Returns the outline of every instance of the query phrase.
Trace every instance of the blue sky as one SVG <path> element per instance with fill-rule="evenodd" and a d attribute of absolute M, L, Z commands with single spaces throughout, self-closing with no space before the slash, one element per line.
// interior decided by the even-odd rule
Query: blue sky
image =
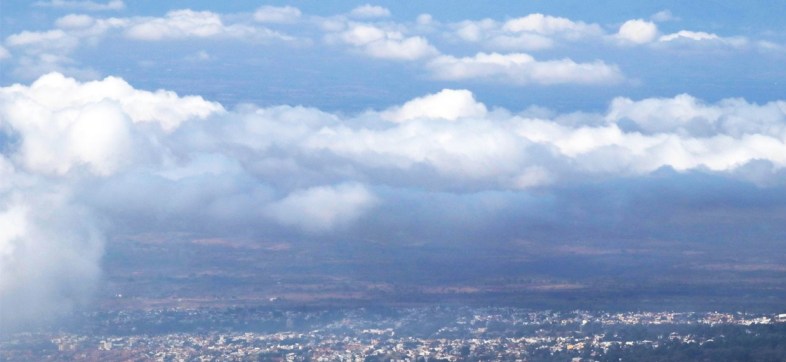
<path fill-rule="evenodd" d="M 674 242 L 687 253 L 700 244 L 740 251 L 758 243 L 782 244 L 786 214 L 786 95 L 783 91 L 786 67 L 785 5 L 765 1 L 641 2 L 604 1 L 400 2 L 260 2 L 43 0 L 3 1 L 0 18 L 0 283 L 3 304 L 27 305 L 19 301 L 38 301 L 29 313 L 53 315 L 57 301 L 67 297 L 78 306 L 101 278 L 101 253 L 113 237 L 175 233 L 249 241 L 279 239 L 295 243 L 364 240 L 409 244 L 457 245 L 459 249 L 497 243 L 537 247 L 610 242 L 627 249 L 651 250 L 655 242 Z M 5 318 L 33 318 L 4 307 Z M 767 254 L 776 264 L 783 255 Z"/>
<path fill-rule="evenodd" d="M 211 12 L 228 26 L 239 25 L 274 31 L 296 40 L 251 39 L 238 35 L 217 34 L 141 39 L 130 34 L 126 25 L 102 30 L 100 34 L 79 34 L 78 28 L 68 31 L 72 45 L 52 50 L 51 45 L 26 46 L 7 44 L 3 47 L 14 56 L 3 61 L 2 82 L 28 81 L 52 69 L 86 79 L 118 74 L 142 89 L 164 88 L 187 94 L 198 94 L 231 106 L 243 101 L 261 105 L 300 104 L 334 110 L 352 111 L 384 107 L 445 88 L 471 88 L 480 100 L 493 105 L 519 110 L 535 104 L 567 111 L 604 109 L 613 96 L 667 97 L 686 92 L 709 101 L 736 96 L 763 103 L 777 98 L 783 70 L 777 66 L 783 59 L 783 22 L 777 5 L 765 2 L 741 3 L 732 1 L 643 3 L 617 2 L 595 4 L 579 1 L 553 2 L 540 1 L 448 4 L 439 1 L 419 5 L 393 2 L 374 4 L 388 10 L 384 17 L 355 18 L 347 14 L 365 2 L 317 2 L 260 4 L 249 2 L 153 2 L 143 1 L 108 3 L 84 1 L 12 1 L 3 3 L 3 37 L 27 31 L 45 32 L 59 29 L 56 20 L 70 14 L 82 14 L 97 19 L 116 18 L 134 22 L 162 19 L 172 10 L 185 9 Z M 406 29 L 405 37 L 421 37 L 441 55 L 470 56 L 480 52 L 527 53 L 539 61 L 569 59 L 578 63 L 599 62 L 618 68 L 618 81 L 600 80 L 591 84 L 568 81 L 545 84 L 505 81 L 493 76 L 446 80 L 427 68 L 429 54 L 408 60 L 364 54 L 358 47 L 325 40 L 331 33 L 322 28 L 326 22 L 339 20 L 385 27 L 390 31 Z M 494 38 L 521 34 L 498 30 L 507 21 L 531 14 L 540 14 L 594 27 L 587 34 L 575 29 L 571 34 L 529 32 L 529 45 L 493 46 Z M 669 44 L 645 38 L 647 44 L 614 40 L 615 34 L 626 21 L 640 19 L 657 27 L 657 38 L 684 31 L 719 37 L 697 41 L 682 36 Z M 263 6 L 288 6 L 299 9 L 299 20 L 282 23 L 253 21 L 253 14 Z M 495 29 L 487 29 L 481 37 L 470 42 L 457 36 L 461 22 L 485 20 L 497 22 Z M 416 26 L 418 16 L 427 14 L 432 18 L 430 26 Z M 63 58 L 58 62 L 34 60 L 44 54 Z M 193 77 L 207 80 L 194 85 Z"/>

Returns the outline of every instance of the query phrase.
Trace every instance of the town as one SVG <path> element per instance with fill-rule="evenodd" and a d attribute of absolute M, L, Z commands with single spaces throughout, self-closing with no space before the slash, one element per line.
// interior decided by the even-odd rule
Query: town
<path fill-rule="evenodd" d="M 737 312 L 640 312 L 536 311 L 517 308 L 442 306 L 410 308 L 301 309 L 247 308 L 185 309 L 175 308 L 132 312 L 124 311 L 86 314 L 80 322 L 56 332 L 29 332 L 0 336 L 0 360 L 9 361 L 35 360 L 174 361 L 444 361 L 615 360 L 623 356 L 645 356 L 659 353 L 667 358 L 675 353 L 730 353 L 726 348 L 733 345 L 738 355 L 767 357 L 758 353 L 781 355 L 786 347 L 786 315 Z M 742 351 L 746 337 L 760 345 Z M 776 342 L 762 346 L 768 339 Z"/>

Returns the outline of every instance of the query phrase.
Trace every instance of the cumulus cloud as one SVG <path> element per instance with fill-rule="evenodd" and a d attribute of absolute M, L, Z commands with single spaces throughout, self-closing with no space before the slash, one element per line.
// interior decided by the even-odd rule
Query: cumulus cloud
<path fill-rule="evenodd" d="M 359 218 L 366 210 L 374 205 L 377 200 L 364 185 L 351 183 L 334 186 L 324 186 L 314 187 L 303 190 L 296 190 L 282 199 L 268 205 L 266 211 L 271 217 L 285 225 L 296 226 L 312 232 L 328 230 L 348 224 Z"/>
<path fill-rule="evenodd" d="M 1 44 L 0 46 L 0 60 L 6 59 L 11 57 L 11 55 L 9 51 L 4 47 Z"/>
<path fill-rule="evenodd" d="M 198 96 L 180 97 L 173 92 L 161 90 L 154 92 L 136 90 L 121 78 L 109 77 L 99 81 L 81 83 L 57 73 L 53 73 L 41 77 L 28 87 L 16 85 L 4 88 L 1 93 L 5 98 L 20 99 L 11 105 L 22 104 L 26 107 L 34 105 L 39 106 L 42 112 L 63 111 L 109 102 L 117 105 L 125 116 L 133 123 L 154 123 L 164 130 L 169 132 L 188 119 L 203 119 L 217 112 L 223 111 L 223 107 L 217 103 L 209 102 Z M 29 120 L 23 115 L 28 112 L 39 113 L 27 108 L 17 108 L 8 106 L 4 110 L 9 124 L 19 127 L 28 127 L 35 121 L 46 122 L 52 121 L 49 114 L 42 116 L 40 120 L 33 119 Z M 41 127 L 50 126 L 43 123 Z"/>
<path fill-rule="evenodd" d="M 104 36 L 109 30 L 125 27 L 127 20 L 115 18 L 103 19 L 98 19 L 85 15 L 70 14 L 56 20 L 55 25 L 59 28 L 45 31 L 23 31 L 19 33 L 9 35 L 6 39 L 6 44 L 15 49 L 17 54 L 14 73 L 23 78 L 34 78 L 46 73 L 54 71 L 62 72 L 85 79 L 97 78 L 97 74 L 90 69 L 78 67 L 78 62 L 72 58 L 72 53 L 85 43 L 93 44 Z"/>
<path fill-rule="evenodd" d="M 629 20 L 621 25 L 617 34 L 617 38 L 623 41 L 638 44 L 642 44 L 652 42 L 657 37 L 658 33 L 657 25 L 651 22 L 640 19 L 636 19 L 632 20 Z"/>
<path fill-rule="evenodd" d="M 368 4 L 367 4 L 354 8 L 350 13 L 351 16 L 359 18 L 371 18 L 388 17 L 391 15 L 390 11 L 386 8 Z"/>
<path fill-rule="evenodd" d="M 440 119 L 454 121 L 460 118 L 465 118 L 472 117 L 479 118 L 484 116 L 487 112 L 485 105 L 476 101 L 473 94 L 467 90 L 459 90 L 445 89 L 437 93 L 411 100 L 399 107 L 394 107 L 382 113 L 382 118 L 397 122 L 402 122 L 420 119 Z"/>
<path fill-rule="evenodd" d="M 168 12 L 164 18 L 153 18 L 141 21 L 135 24 L 128 29 L 126 33 L 130 38 L 142 40 L 151 40 L 174 39 L 190 37 L 209 37 L 222 35 L 238 37 L 254 35 L 254 29 L 249 27 L 236 25 L 228 26 L 224 25 L 219 15 L 215 13 L 207 11 L 195 11 L 188 9 Z"/>
<path fill-rule="evenodd" d="M 58 0 L 52 0 L 48 1 L 39 1 L 34 3 L 35 6 L 42 7 L 91 11 L 117 11 L 125 9 L 125 3 L 121 0 L 111 0 L 105 3 L 103 3 L 92 1 L 80 1 Z"/>
<path fill-rule="evenodd" d="M 13 189 L 0 190 L 0 306 L 0 327 L 8 330 L 67 315 L 75 308 L 86 304 L 100 276 L 99 264 L 103 249 L 103 240 L 94 222 L 95 218 L 85 208 L 71 202 L 67 192 L 63 188 L 40 181 L 30 182 L 29 176 L 3 174 L 7 183 L 10 177 Z M 18 178 L 27 178 L 24 183 Z"/>
<path fill-rule="evenodd" d="M 22 78 L 34 78 L 49 72 L 55 71 L 85 79 L 98 79 L 98 73 L 88 68 L 82 68 L 72 55 L 78 49 L 86 44 L 95 45 L 107 38 L 123 33 L 127 39 L 145 41 L 171 41 L 195 38 L 202 39 L 234 39 L 253 42 L 272 41 L 295 42 L 296 38 L 242 19 L 226 24 L 221 16 L 215 12 L 185 9 L 168 12 L 164 17 L 119 17 L 100 18 L 82 14 L 69 14 L 59 18 L 54 23 L 55 29 L 40 31 L 24 31 L 9 35 L 4 42 L 11 48 L 18 49 L 21 56 L 15 58 L 16 64 L 15 74 Z M 289 21 L 283 18 L 300 11 L 295 8 L 284 7 L 272 9 L 271 18 L 264 20 L 268 22 Z"/>
<path fill-rule="evenodd" d="M 470 42 L 477 43 L 487 48 L 509 50 L 539 50 L 553 47 L 560 40 L 572 41 L 603 35 L 603 30 L 598 24 L 589 24 L 582 22 L 576 22 L 566 18 L 556 17 L 535 13 L 522 17 L 511 19 L 501 23 L 491 19 L 485 19 L 477 21 L 466 20 L 452 25 L 458 38 Z"/>
<path fill-rule="evenodd" d="M 405 36 L 402 32 L 394 30 L 388 30 L 371 24 L 359 23 L 348 24 L 348 28 L 340 32 L 328 35 L 327 40 L 334 43 L 338 42 L 350 45 L 371 57 L 396 60 L 415 60 L 436 55 L 438 52 L 425 38 L 418 36 Z"/>
<path fill-rule="evenodd" d="M 188 119 L 198 119 L 222 110 L 220 106 L 194 97 L 180 98 L 170 91 L 148 92 L 134 89 L 119 78 L 108 78 L 102 81 L 81 83 L 58 74 L 49 74 L 29 86 L 14 85 L 0 89 L 0 232 L 0 311 L 0 327 L 10 328 L 63 315 L 87 301 L 100 275 L 99 265 L 103 248 L 103 237 L 98 226 L 100 222 L 78 197 L 79 191 L 72 186 L 85 178 L 104 178 L 138 161 L 132 146 L 151 149 L 156 148 L 133 124 L 157 123 L 164 131 Z"/>
<path fill-rule="evenodd" d="M 290 6 L 277 7 L 275 6 L 263 6 L 254 11 L 254 20 L 264 23 L 290 23 L 294 22 L 300 18 L 302 14 L 298 8 Z"/>
<path fill-rule="evenodd" d="M 569 19 L 544 15 L 539 13 L 535 13 L 522 17 L 506 21 L 502 29 L 512 32 L 530 32 L 547 35 L 560 34 L 569 38 L 580 38 L 589 35 L 598 35 L 602 34 L 602 29 L 597 24 L 589 24 L 582 22 L 575 22 Z"/>
<path fill-rule="evenodd" d="M 714 104 L 708 104 L 688 94 L 681 94 L 671 98 L 650 98 L 637 101 L 622 97 L 612 100 L 606 119 L 614 122 L 631 121 L 636 125 L 637 131 L 648 134 L 665 133 L 677 134 L 685 136 L 698 137 L 721 134 L 737 138 L 750 134 L 764 134 L 777 138 L 786 135 L 786 125 L 783 124 L 786 105 L 783 101 L 775 101 L 760 105 L 750 103 L 742 99 L 726 99 Z"/>
<path fill-rule="evenodd" d="M 615 37 L 622 44 L 629 44 L 674 43 L 689 44 L 710 43 L 735 47 L 741 47 L 746 45 L 750 42 L 744 37 L 722 37 L 717 34 L 697 31 L 682 30 L 672 33 L 661 35 L 656 24 L 652 22 L 640 19 L 636 19 L 627 21 L 621 25 Z"/>
<path fill-rule="evenodd" d="M 616 31 L 610 31 L 596 24 L 536 13 L 503 21 L 488 18 L 479 20 L 464 20 L 447 25 L 446 37 L 471 43 L 485 49 L 500 51 L 536 51 L 553 48 L 558 45 L 563 45 L 571 42 L 613 40 L 610 44 L 623 46 L 675 42 L 679 42 L 687 46 L 700 44 L 700 41 L 737 47 L 742 47 L 751 43 L 747 38 L 740 36 L 722 37 L 712 33 L 684 30 L 668 34 L 661 34 L 656 23 L 677 20 L 669 11 L 665 10 L 652 15 L 648 21 L 642 18 L 626 20 Z M 756 45 L 761 49 L 774 48 L 773 43 Z"/>
<path fill-rule="evenodd" d="M 6 44 L 15 51 L 17 55 L 14 60 L 16 66 L 14 72 L 17 76 L 33 78 L 51 71 L 66 71 L 90 77 L 92 73 L 88 70 L 75 69 L 72 65 L 76 62 L 69 55 L 80 46 L 80 38 L 60 29 L 46 31 L 37 32 L 25 31 L 10 35 L 6 39 Z"/>
<path fill-rule="evenodd" d="M 527 54 L 521 53 L 504 54 L 494 53 L 479 53 L 472 57 L 457 58 L 453 56 L 444 55 L 436 58 L 428 64 L 428 68 L 436 78 L 447 80 L 463 80 L 474 79 L 522 85 L 527 84 L 564 84 L 568 83 L 585 84 L 603 84 L 618 83 L 624 78 L 620 70 L 614 65 L 609 65 L 601 61 L 597 61 L 589 63 L 578 63 L 568 58 L 557 60 L 540 61 Z"/>

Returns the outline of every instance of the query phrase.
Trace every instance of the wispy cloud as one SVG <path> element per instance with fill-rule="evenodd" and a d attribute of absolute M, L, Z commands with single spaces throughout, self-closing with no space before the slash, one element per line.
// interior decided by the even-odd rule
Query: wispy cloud
<path fill-rule="evenodd" d="M 105 3 L 90 1 L 81 1 L 59 0 L 51 0 L 49 1 L 38 1 L 34 3 L 34 6 L 72 10 L 93 11 L 117 11 L 125 9 L 126 5 L 122 0 L 111 0 Z"/>
<path fill-rule="evenodd" d="M 530 55 L 522 53 L 503 54 L 493 53 L 479 53 L 472 57 L 457 58 L 452 56 L 440 56 L 431 61 L 427 66 L 437 79 L 452 80 L 483 80 L 501 83 L 509 83 L 522 85 L 529 84 L 613 84 L 622 81 L 624 77 L 619 69 L 615 66 L 599 61 L 588 63 L 578 63 L 570 59 L 539 61 Z"/>

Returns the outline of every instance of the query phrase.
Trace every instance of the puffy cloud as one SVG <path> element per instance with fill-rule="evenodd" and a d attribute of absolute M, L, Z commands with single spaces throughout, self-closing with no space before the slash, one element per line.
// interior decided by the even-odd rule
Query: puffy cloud
<path fill-rule="evenodd" d="M 351 16 L 359 18 L 371 18 L 388 17 L 391 15 L 390 11 L 386 8 L 368 4 L 367 4 L 354 8 L 350 13 Z"/>
<path fill-rule="evenodd" d="M 271 217 L 285 225 L 297 226 L 311 232 L 323 231 L 343 226 L 356 220 L 368 209 L 378 202 L 374 195 L 361 184 L 348 183 L 335 186 L 321 186 L 295 191 L 280 200 L 268 205 L 266 211 Z"/>
<path fill-rule="evenodd" d="M 460 39 L 470 42 L 478 43 L 487 48 L 511 50 L 538 50 L 552 47 L 557 41 L 564 40 L 573 41 L 589 37 L 597 37 L 603 34 L 602 28 L 595 24 L 589 24 L 582 22 L 575 22 L 565 18 L 555 17 L 537 13 L 513 19 L 500 23 L 491 19 L 485 19 L 478 21 L 464 21 L 451 25 L 455 29 L 455 33 Z"/>
<path fill-rule="evenodd" d="M 14 85 L 0 89 L 0 229 L 0 306 L 0 328 L 11 328 L 64 315 L 88 300 L 100 276 L 100 263 L 103 247 L 103 236 L 98 227 L 100 223 L 80 197 L 83 192 L 75 185 L 86 179 L 103 179 L 145 160 L 139 153 L 153 152 L 158 146 L 152 141 L 157 131 L 140 125 L 152 122 L 160 124 L 160 129 L 169 130 L 186 120 L 202 118 L 221 110 L 220 106 L 197 97 L 179 97 L 170 91 L 149 92 L 136 90 L 120 79 L 111 77 L 101 81 L 81 83 L 58 74 L 51 74 L 41 78 L 30 86 Z M 148 161 L 162 158 L 154 155 Z"/>
<path fill-rule="evenodd" d="M 414 120 L 376 130 L 341 127 L 321 128 L 319 132 L 304 139 L 302 146 L 311 152 L 327 151 L 353 163 L 362 169 L 375 170 L 388 170 L 409 173 L 414 187 L 423 187 L 429 184 L 432 178 L 444 183 L 465 187 L 477 183 L 495 187 L 509 187 L 513 180 L 531 171 L 529 167 L 523 167 L 529 159 L 528 142 L 515 135 L 514 129 L 510 124 L 495 125 L 491 120 L 465 118 L 450 122 L 434 122 L 428 119 Z M 379 179 L 382 184 L 392 180 Z M 424 173 L 431 176 L 419 175 L 419 170 Z"/>
<path fill-rule="evenodd" d="M 589 35 L 599 35 L 603 32 L 599 25 L 580 22 L 575 22 L 565 18 L 549 16 L 537 13 L 506 21 L 503 27 L 504 30 L 512 32 L 529 32 L 547 35 L 560 34 L 568 38 L 580 38 Z"/>
<path fill-rule="evenodd" d="M 617 38 L 623 41 L 629 42 L 637 44 L 642 44 L 652 42 L 657 37 L 658 33 L 657 25 L 651 22 L 640 19 L 635 19 L 633 20 L 629 20 L 621 25 L 617 34 Z"/>
<path fill-rule="evenodd" d="M 479 21 L 464 21 L 455 25 L 456 35 L 461 39 L 465 41 L 481 44 L 486 47 L 502 49 L 518 49 L 535 50 L 549 48 L 553 46 L 554 40 L 550 37 L 535 33 L 527 32 L 520 32 L 514 33 L 501 31 L 499 23 L 490 19 L 486 19 Z"/>
<path fill-rule="evenodd" d="M 0 94 L 5 101 L 3 109 L 4 125 L 20 135 L 19 147 L 13 159 L 34 172 L 63 174 L 77 165 L 86 165 L 98 176 L 115 172 L 129 151 L 124 144 L 150 138 L 136 136 L 156 131 L 157 144 L 172 148 L 175 155 L 244 148 L 256 156 L 242 160 L 241 164 L 262 162 L 270 150 L 295 155 L 313 154 L 321 150 L 329 151 L 348 162 L 367 167 L 407 168 L 419 163 L 428 164 L 451 175 L 482 177 L 505 174 L 507 180 L 522 173 L 547 175 L 552 180 L 565 170 L 550 167 L 561 164 L 550 157 L 558 156 L 588 172 L 608 172 L 608 166 L 599 167 L 594 158 L 606 154 L 618 172 L 650 172 L 662 166 L 684 169 L 712 165 L 712 169 L 727 170 L 759 157 L 781 166 L 783 159 L 771 150 L 779 150 L 786 136 L 786 103 L 779 101 L 759 105 L 732 98 L 709 105 L 689 95 L 635 101 L 627 98 L 614 98 L 599 124 L 595 115 L 587 115 L 566 124 L 544 118 L 528 118 L 497 111 L 491 112 L 468 91 L 447 89 L 380 111 L 370 111 L 362 115 L 363 122 L 354 125 L 351 119 L 303 107 L 277 107 L 231 112 L 198 97 L 181 97 L 166 91 L 151 92 L 136 90 L 118 77 L 83 83 L 53 74 L 41 78 L 28 87 L 18 85 L 5 88 Z M 730 150 L 728 162 L 704 162 L 709 156 L 718 157 L 720 146 Z M 670 154 L 684 154 L 695 161 L 674 161 Z M 209 117 L 215 121 L 188 122 Z M 503 168 L 493 168 L 490 164 L 505 164 Z M 292 173 L 303 169 L 294 166 Z"/>
<path fill-rule="evenodd" d="M 517 18 L 507 20 L 503 22 L 488 18 L 480 20 L 466 20 L 448 24 L 447 37 L 475 44 L 484 49 L 497 50 L 519 50 L 534 51 L 548 49 L 568 42 L 613 40 L 610 45 L 649 44 L 659 42 L 702 40 L 714 41 L 720 44 L 741 47 L 750 43 L 744 36 L 723 37 L 710 33 L 683 30 L 676 33 L 661 35 L 656 23 L 678 19 L 666 10 L 653 15 L 649 21 L 642 18 L 626 20 L 615 32 L 609 32 L 599 25 L 536 13 Z M 762 49 L 778 48 L 766 43 L 757 45 Z"/>
<path fill-rule="evenodd" d="M 698 31 L 681 30 L 677 32 L 659 36 L 659 31 L 655 23 L 640 19 L 628 20 L 620 27 L 618 32 L 614 37 L 623 44 L 627 43 L 636 44 L 647 44 L 657 42 L 662 44 L 675 43 L 679 43 L 684 45 L 707 44 L 716 44 L 735 47 L 743 47 L 750 43 L 748 39 L 744 37 L 722 37 L 716 34 Z M 756 44 L 763 49 L 767 49 L 769 45 L 765 43 Z"/>
<path fill-rule="evenodd" d="M 139 22 L 129 28 L 126 33 L 131 38 L 143 40 L 150 40 L 173 39 L 191 37 L 207 37 L 223 35 L 234 36 L 248 36 L 254 33 L 252 28 L 241 26 L 225 26 L 218 14 L 207 11 L 195 11 L 187 9 L 168 12 L 164 18 L 153 18 Z"/>
<path fill-rule="evenodd" d="M 449 80 L 460 80 L 475 79 L 523 85 L 528 84 L 564 84 L 568 83 L 587 84 L 606 84 L 619 82 L 624 78 L 616 66 L 597 61 L 590 63 L 577 63 L 570 59 L 539 61 L 527 54 L 521 53 L 504 54 L 492 53 L 479 53 L 472 57 L 458 58 L 446 55 L 435 58 L 427 65 L 435 78 Z"/>
<path fill-rule="evenodd" d="M 340 42 L 351 45 L 371 57 L 398 60 L 415 60 L 436 55 L 438 52 L 425 38 L 417 36 L 408 37 L 399 31 L 387 30 L 370 24 L 354 23 L 349 25 L 348 29 L 336 34 L 332 34 L 328 36 L 328 41 L 333 42 Z"/>
<path fill-rule="evenodd" d="M 134 123 L 157 123 L 164 131 L 170 131 L 176 128 L 183 122 L 190 119 L 203 119 L 215 113 L 223 111 L 223 107 L 217 103 L 209 102 L 198 96 L 180 97 L 173 92 L 161 90 L 154 92 L 136 90 L 121 78 L 109 77 L 99 81 L 81 83 L 57 73 L 53 73 L 41 77 L 28 87 L 18 85 L 4 88 L 0 94 L 7 99 L 19 99 L 21 102 L 11 102 L 15 104 L 24 102 L 40 106 L 41 111 L 50 112 L 68 111 L 74 107 L 79 108 L 104 102 L 110 102 L 118 105 L 123 113 Z M 13 111 L 18 113 L 7 113 L 7 122 L 11 123 L 18 122 L 21 127 L 30 123 L 24 115 L 29 109 L 6 108 L 7 112 Z M 48 122 L 49 118 L 45 117 L 39 122 Z"/>
<path fill-rule="evenodd" d="M 81 10 L 88 11 L 116 11 L 125 9 L 125 3 L 121 0 L 111 0 L 106 3 L 101 3 L 93 1 L 80 1 L 58 0 L 51 0 L 49 1 L 39 1 L 34 3 L 35 6 L 44 7 Z"/>
<path fill-rule="evenodd" d="M 441 119 L 453 121 L 460 118 L 479 118 L 484 116 L 487 112 L 485 105 L 476 101 L 472 93 L 467 90 L 460 90 L 444 89 L 438 93 L 415 99 L 409 101 L 400 107 L 395 107 L 382 113 L 383 118 L 396 122 L 401 122 L 420 119 Z"/>
<path fill-rule="evenodd" d="M 96 174 L 108 174 L 114 172 L 121 162 L 129 157 L 131 151 L 129 126 L 124 116 L 117 107 L 107 104 L 94 104 L 82 108 L 78 114 L 71 112 L 64 112 L 52 115 L 43 109 L 31 109 L 35 106 L 30 104 L 16 103 L 21 108 L 31 108 L 30 122 L 24 124 L 18 120 L 18 109 L 13 109 L 9 112 L 14 118 L 9 120 L 13 128 L 24 135 L 17 154 L 21 158 L 26 169 L 39 173 L 50 173 L 65 174 L 77 165 L 86 165 Z M 52 118 L 56 120 L 56 124 L 41 124 Z"/>
<path fill-rule="evenodd" d="M 300 18 L 302 14 L 298 8 L 290 6 L 277 7 L 275 6 L 263 6 L 254 11 L 254 20 L 264 23 L 290 23 L 294 22 Z"/>
<path fill-rule="evenodd" d="M 65 316 L 75 308 L 86 304 L 100 276 L 99 264 L 103 249 L 102 237 L 93 222 L 94 217 L 80 205 L 72 203 L 61 187 L 46 185 L 31 186 L 29 181 L 15 184 L 13 190 L 0 190 L 0 306 L 0 327 L 7 331 L 53 318 Z"/>
<path fill-rule="evenodd" d="M 707 104 L 692 96 L 684 94 L 669 98 L 652 98 L 636 101 L 622 97 L 612 100 L 606 119 L 612 122 L 632 122 L 638 132 L 650 134 L 667 133 L 696 137 L 721 134 L 737 138 L 750 134 L 760 134 L 780 138 L 786 137 L 786 115 L 786 103 L 779 101 L 770 102 L 763 105 L 753 104 L 741 99 L 726 99 L 714 104 Z"/>
<path fill-rule="evenodd" d="M 25 78 L 35 78 L 52 71 L 63 72 L 85 79 L 93 79 L 99 76 L 93 70 L 76 67 L 77 63 L 70 55 L 84 43 L 93 44 L 104 36 L 109 30 L 123 27 L 127 25 L 127 20 L 115 18 L 103 19 L 98 19 L 85 15 L 70 14 L 56 20 L 57 29 L 36 32 L 24 31 L 10 35 L 6 39 L 6 44 L 18 50 L 16 60 L 15 75 Z"/>
<path fill-rule="evenodd" d="M 126 36 L 132 39 L 149 41 L 172 40 L 190 38 L 235 38 L 249 40 L 274 40 L 291 41 L 295 38 L 267 28 L 239 22 L 230 24 L 225 24 L 220 15 L 209 11 L 195 11 L 188 9 L 169 11 L 164 17 L 137 17 L 121 19 L 111 18 L 104 21 L 109 22 L 114 22 L 115 27 L 124 28 Z M 293 15 L 294 10 L 300 12 L 295 8 L 284 7 L 272 10 L 268 19 L 262 19 L 262 21 L 272 22 L 285 21 L 284 17 Z M 264 15 L 258 12 L 255 17 Z"/>

